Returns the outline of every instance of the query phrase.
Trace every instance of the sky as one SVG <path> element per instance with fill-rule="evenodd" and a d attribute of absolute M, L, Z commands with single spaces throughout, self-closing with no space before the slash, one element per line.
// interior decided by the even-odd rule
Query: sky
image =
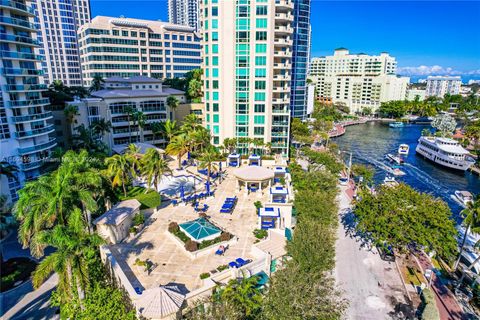
<path fill-rule="evenodd" d="M 345 47 L 352 53 L 378 54 L 385 51 L 397 58 L 399 74 L 409 76 L 414 80 L 431 75 L 461 75 L 463 80 L 480 79 L 480 1 L 433 1 L 429 0 L 415 1 L 348 1 L 340 0 L 334 1 L 312 0 L 311 8 L 312 42 L 311 53 L 312 57 L 333 54 L 334 48 Z M 116 16 L 167 21 L 167 0 L 134 1 L 130 0 L 91 0 L 92 17 L 99 15 Z"/>

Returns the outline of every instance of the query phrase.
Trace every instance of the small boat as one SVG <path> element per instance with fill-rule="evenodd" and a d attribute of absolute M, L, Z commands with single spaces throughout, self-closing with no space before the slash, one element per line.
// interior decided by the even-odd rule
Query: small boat
<path fill-rule="evenodd" d="M 408 155 L 409 151 L 409 145 L 407 144 L 401 144 L 398 149 L 398 154 L 403 155 Z"/>
<path fill-rule="evenodd" d="M 387 175 L 384 179 L 384 180 L 383 184 L 387 186 L 396 186 L 400 184 L 395 180 L 395 177 Z"/>
<path fill-rule="evenodd" d="M 456 202 L 458 202 L 461 206 L 465 208 L 468 204 L 473 202 L 473 196 L 470 192 L 466 191 L 464 191 L 456 190 L 452 196 Z"/>
<path fill-rule="evenodd" d="M 405 126 L 406 125 L 402 122 L 398 121 L 390 123 L 389 122 L 389 127 L 392 128 L 400 128 Z"/>
<path fill-rule="evenodd" d="M 385 156 L 390 162 L 394 162 L 398 164 L 403 164 L 404 162 L 404 161 L 401 157 L 393 155 L 394 154 L 388 154 Z"/>
<path fill-rule="evenodd" d="M 397 168 L 398 169 L 394 169 L 393 172 L 393 174 L 396 176 L 403 176 L 407 174 L 401 170 Z"/>

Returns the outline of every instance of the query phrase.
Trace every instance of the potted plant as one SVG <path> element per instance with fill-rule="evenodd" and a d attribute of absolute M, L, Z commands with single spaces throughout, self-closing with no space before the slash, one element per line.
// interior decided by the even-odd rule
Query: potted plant
<path fill-rule="evenodd" d="M 129 231 L 130 237 L 134 237 L 136 233 L 136 228 L 137 227 L 133 226 L 129 228 Z"/>
<path fill-rule="evenodd" d="M 132 222 L 134 226 L 136 226 L 138 229 L 139 230 L 143 229 L 145 221 L 145 216 L 141 213 L 137 213 L 133 218 Z"/>

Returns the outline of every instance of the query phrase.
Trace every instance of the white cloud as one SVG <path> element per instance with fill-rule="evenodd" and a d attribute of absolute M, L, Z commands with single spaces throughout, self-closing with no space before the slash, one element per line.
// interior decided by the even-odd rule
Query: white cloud
<path fill-rule="evenodd" d="M 480 69 L 475 70 L 463 71 L 459 71 L 454 69 L 450 67 L 443 67 L 438 65 L 428 66 L 422 65 L 415 67 L 399 67 L 397 71 L 399 74 L 409 76 L 417 76 L 440 75 L 480 75 Z"/>

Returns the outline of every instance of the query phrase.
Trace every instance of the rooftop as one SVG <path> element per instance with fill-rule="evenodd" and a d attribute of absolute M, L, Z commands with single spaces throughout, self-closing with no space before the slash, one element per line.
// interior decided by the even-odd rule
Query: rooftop
<path fill-rule="evenodd" d="M 135 76 L 128 78 L 123 78 L 118 76 L 114 76 L 114 77 L 107 78 L 106 77 L 105 82 L 112 82 L 131 83 L 162 83 L 162 80 L 150 77 L 144 76 Z"/>
<path fill-rule="evenodd" d="M 245 166 L 235 170 L 233 173 L 234 176 L 243 181 L 264 181 L 269 179 L 273 179 L 274 175 L 274 172 L 270 169 L 264 167 L 258 166 Z"/>
<path fill-rule="evenodd" d="M 93 224 L 117 225 L 121 223 L 122 221 L 141 207 L 141 203 L 135 199 L 131 199 L 120 202 L 113 207 L 95 220 Z"/>
<path fill-rule="evenodd" d="M 194 28 L 182 25 L 179 25 L 161 21 L 138 19 L 122 17 L 97 16 L 92 19 L 90 23 L 85 24 L 79 28 L 79 32 L 80 32 L 91 27 L 100 28 L 111 28 L 112 25 L 134 28 L 144 28 L 156 33 L 161 33 L 165 30 L 177 31 L 184 32 L 193 32 L 196 30 Z"/>
<path fill-rule="evenodd" d="M 124 98 L 147 97 L 156 97 L 160 96 L 181 95 L 185 93 L 183 91 L 171 88 L 164 88 L 161 90 L 130 90 L 126 89 L 100 90 L 92 93 L 92 96 L 97 97 L 104 98 Z"/>

